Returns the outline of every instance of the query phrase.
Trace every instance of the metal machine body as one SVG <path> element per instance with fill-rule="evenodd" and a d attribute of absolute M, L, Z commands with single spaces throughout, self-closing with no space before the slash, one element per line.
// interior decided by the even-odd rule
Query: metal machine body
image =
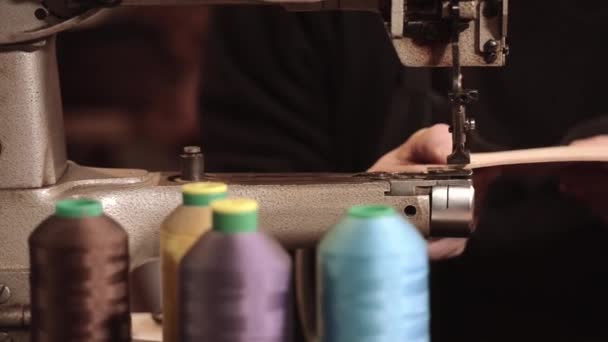
<path fill-rule="evenodd" d="M 274 174 L 204 174 L 199 180 L 219 180 L 229 183 L 229 196 L 244 196 L 257 199 L 261 206 L 260 226 L 273 235 L 290 250 L 313 247 L 323 234 L 350 206 L 363 203 L 375 203 L 391 205 L 406 216 L 425 236 L 446 236 L 463 237 L 468 235 L 472 203 L 472 186 L 469 172 L 451 172 L 430 174 L 306 174 L 296 175 Z M 3 252 L 0 258 L 0 288 L 5 285 L 11 295 L 4 304 L 0 304 L 0 329 L 11 329 L 11 335 L 21 332 L 25 342 L 27 335 L 23 331 L 29 323 L 29 281 L 28 238 L 32 230 L 53 211 L 54 203 L 63 197 L 87 197 L 101 200 L 105 210 L 127 230 L 130 238 L 130 250 L 133 269 L 158 256 L 159 229 L 161 222 L 181 201 L 180 186 L 185 183 L 180 178 L 180 173 L 150 173 L 144 170 L 99 169 L 80 166 L 70 162 L 62 179 L 52 186 L 34 189 L 6 190 L 0 191 L 0 203 L 6 204 L 1 207 L 3 238 L 0 243 Z"/>
<path fill-rule="evenodd" d="M 394 0 L 385 12 L 375 0 L 171 0 L 78 1 L 50 0 L 45 6 L 36 1 L 0 2 L 0 232 L 0 335 L 9 329 L 20 329 L 28 324 L 27 307 L 29 295 L 27 239 L 32 230 L 52 212 L 54 203 L 60 198 L 85 196 L 100 199 L 106 211 L 121 223 L 129 233 L 133 267 L 157 256 L 159 227 L 163 219 L 180 201 L 180 185 L 187 181 L 220 180 L 230 183 L 230 195 L 253 197 L 261 202 L 261 226 L 275 236 L 289 249 L 311 247 L 350 205 L 365 203 L 389 204 L 404 214 L 427 237 L 463 237 L 469 233 L 473 207 L 472 173 L 462 166 L 467 165 L 465 136 L 472 125 L 463 111 L 470 93 L 462 90 L 460 66 L 500 66 L 504 64 L 506 8 L 507 1 L 490 1 Z M 206 4 L 238 4 L 280 4 L 290 10 L 309 11 L 342 9 L 380 11 L 387 20 L 387 29 L 404 64 L 416 67 L 452 67 L 454 71 L 454 150 L 465 158 L 455 159 L 445 168 L 409 174 L 248 174 L 205 174 L 201 165 L 202 155 L 195 149 L 187 149 L 182 156 L 182 172 L 152 173 L 142 170 L 100 169 L 81 166 L 67 161 L 61 101 L 55 52 L 55 34 L 76 26 L 99 11 L 99 7 Z M 420 28 L 428 24 L 427 30 L 444 30 L 457 21 L 462 29 L 457 35 L 419 36 Z M 484 15 L 489 2 L 500 3 L 499 15 L 490 17 Z M 28 334 L 11 332 L 14 341 Z M 460 6 L 458 11 L 444 10 L 450 6 Z M 453 13 L 461 13 L 464 18 L 454 17 Z"/>

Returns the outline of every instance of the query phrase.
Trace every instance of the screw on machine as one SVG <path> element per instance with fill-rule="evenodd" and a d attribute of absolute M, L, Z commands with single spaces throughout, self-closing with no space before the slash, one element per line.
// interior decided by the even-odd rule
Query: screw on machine
<path fill-rule="evenodd" d="M 498 59 L 499 49 L 500 45 L 499 42 L 493 39 L 490 39 L 484 44 L 483 49 L 483 54 L 485 62 L 489 64 L 494 63 Z"/>
<path fill-rule="evenodd" d="M 187 146 L 183 148 L 183 152 L 180 156 L 181 174 L 181 179 L 184 181 L 198 181 L 202 179 L 204 175 L 204 157 L 200 146 Z"/>
<path fill-rule="evenodd" d="M 10 298 L 11 295 L 10 288 L 4 284 L 0 284 L 0 304 L 4 304 L 8 302 Z"/>

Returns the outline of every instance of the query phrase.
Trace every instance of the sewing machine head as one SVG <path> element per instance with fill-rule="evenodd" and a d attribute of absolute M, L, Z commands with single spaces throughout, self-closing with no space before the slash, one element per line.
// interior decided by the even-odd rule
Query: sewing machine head
<path fill-rule="evenodd" d="M 390 32 L 396 49 L 404 65 L 415 67 L 453 67 L 453 57 L 450 47 L 452 40 L 453 1 L 439 0 L 393 0 L 391 10 Z M 459 7 L 456 22 L 456 28 L 461 33 L 459 41 L 460 65 L 467 67 L 499 67 L 505 65 L 508 49 L 506 42 L 508 11 L 508 0 L 494 0 L 484 1 L 471 0 L 457 2 Z"/>

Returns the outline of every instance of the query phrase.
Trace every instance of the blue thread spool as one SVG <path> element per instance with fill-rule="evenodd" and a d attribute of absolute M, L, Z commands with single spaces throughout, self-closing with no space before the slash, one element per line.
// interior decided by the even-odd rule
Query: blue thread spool
<path fill-rule="evenodd" d="M 323 237 L 318 250 L 319 312 L 319 333 L 321 342 L 429 342 L 429 320 L 428 260 L 426 243 L 418 231 L 392 208 L 384 206 L 357 206 L 349 209 L 347 215 Z"/>

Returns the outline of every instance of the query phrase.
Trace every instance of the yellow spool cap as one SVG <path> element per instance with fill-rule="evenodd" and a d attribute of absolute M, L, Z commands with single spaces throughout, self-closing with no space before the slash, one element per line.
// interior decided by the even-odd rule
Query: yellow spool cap
<path fill-rule="evenodd" d="M 255 200 L 242 198 L 238 198 L 236 199 L 227 199 L 214 201 L 211 205 L 213 212 L 213 229 L 220 232 L 229 233 L 249 232 L 257 230 L 259 205 Z"/>
<path fill-rule="evenodd" d="M 194 195 L 213 194 L 221 193 L 227 191 L 227 185 L 223 183 L 211 182 L 201 182 L 197 183 L 190 183 L 182 186 L 182 192 L 185 193 Z"/>
<path fill-rule="evenodd" d="M 183 204 L 190 206 L 208 206 L 212 201 L 225 198 L 227 191 L 227 185 L 223 183 L 211 182 L 200 182 L 198 183 L 192 183 L 182 186 L 182 190 Z"/>
<path fill-rule="evenodd" d="M 257 211 L 259 207 L 257 201 L 251 199 L 243 198 L 235 198 L 229 199 L 217 200 L 213 202 L 212 207 L 214 212 L 225 214 L 240 214 L 252 212 Z"/>

